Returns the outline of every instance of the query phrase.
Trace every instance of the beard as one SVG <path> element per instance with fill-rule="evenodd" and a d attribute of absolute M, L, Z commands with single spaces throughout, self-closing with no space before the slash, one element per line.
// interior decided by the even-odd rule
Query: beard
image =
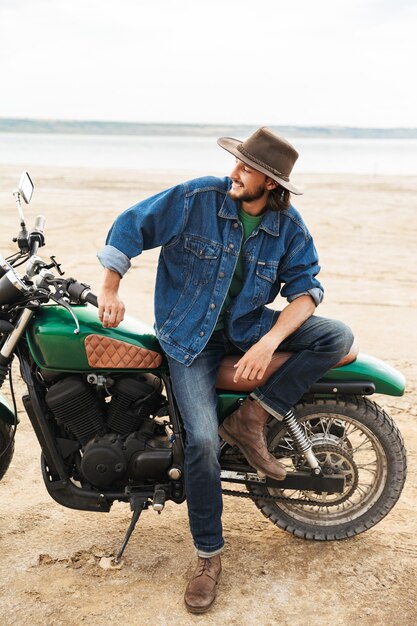
<path fill-rule="evenodd" d="M 265 193 L 265 188 L 262 186 L 258 186 L 251 192 L 242 190 L 242 193 L 239 193 L 239 190 L 237 191 L 230 189 L 227 194 L 230 197 L 234 200 L 237 200 L 241 202 L 245 202 L 249 203 L 257 200 L 261 198 Z"/>

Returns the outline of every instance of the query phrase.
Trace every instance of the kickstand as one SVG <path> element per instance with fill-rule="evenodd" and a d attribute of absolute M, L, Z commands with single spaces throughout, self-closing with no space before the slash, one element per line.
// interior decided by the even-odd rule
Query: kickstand
<path fill-rule="evenodd" d="M 141 512 L 147 508 L 148 503 L 147 499 L 142 496 L 132 495 L 130 499 L 130 507 L 133 512 L 132 517 L 121 547 L 115 559 L 116 564 L 120 563 L 121 558 L 127 545 L 133 531 L 139 519 Z"/>

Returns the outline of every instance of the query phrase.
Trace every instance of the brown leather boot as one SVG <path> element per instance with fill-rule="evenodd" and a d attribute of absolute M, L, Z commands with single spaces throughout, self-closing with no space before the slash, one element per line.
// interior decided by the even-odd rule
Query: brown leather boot
<path fill-rule="evenodd" d="M 198 557 L 197 567 L 190 581 L 187 586 L 184 597 L 186 608 L 193 613 L 203 613 L 210 609 L 215 600 L 217 583 L 221 572 L 221 562 L 220 555 L 209 558 Z"/>
<path fill-rule="evenodd" d="M 285 467 L 280 463 L 268 452 L 264 430 L 269 414 L 258 402 L 248 397 L 238 409 L 225 419 L 219 429 L 220 436 L 229 444 L 238 446 L 250 465 L 264 474 L 277 480 L 283 480 L 286 475 Z"/>

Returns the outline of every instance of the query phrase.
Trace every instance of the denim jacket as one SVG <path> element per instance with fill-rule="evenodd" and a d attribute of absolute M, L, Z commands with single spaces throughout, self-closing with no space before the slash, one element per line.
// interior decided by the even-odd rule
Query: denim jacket
<path fill-rule="evenodd" d="M 204 348 L 214 329 L 234 273 L 243 237 L 243 229 L 238 217 L 238 203 L 226 195 L 232 181 L 228 178 L 203 177 L 183 183 L 140 202 L 122 213 L 115 221 L 108 234 L 105 246 L 97 255 L 103 266 L 124 275 L 130 266 L 130 259 L 140 254 L 143 250 L 161 246 L 155 292 L 155 331 L 165 353 L 188 366 Z M 316 276 L 320 269 L 317 253 L 311 237 L 300 215 L 294 207 L 276 213 L 267 210 L 262 221 L 245 243 L 243 250 L 244 283 L 241 291 L 231 302 L 225 314 L 225 329 L 230 339 L 236 346 L 245 351 L 271 329 L 276 319 L 276 312 L 265 306 L 273 301 L 279 293 L 290 301 L 303 294 L 310 294 L 317 305 L 323 298 L 323 289 Z"/>

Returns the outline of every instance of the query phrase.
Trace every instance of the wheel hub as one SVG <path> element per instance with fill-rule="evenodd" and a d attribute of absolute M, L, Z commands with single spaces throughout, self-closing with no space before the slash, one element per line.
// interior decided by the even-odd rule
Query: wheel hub
<path fill-rule="evenodd" d="M 344 475 L 346 480 L 346 485 L 343 493 L 311 492 L 308 493 L 309 500 L 326 506 L 333 505 L 338 505 L 349 498 L 356 488 L 358 483 L 358 469 L 351 455 L 346 448 L 332 443 L 321 441 L 322 442 L 312 441 L 312 447 L 313 451 L 320 465 L 323 474 L 328 475 Z M 299 471 L 310 471 L 311 469 L 304 458 L 305 457 L 299 456 L 296 461 L 295 465 Z"/>

